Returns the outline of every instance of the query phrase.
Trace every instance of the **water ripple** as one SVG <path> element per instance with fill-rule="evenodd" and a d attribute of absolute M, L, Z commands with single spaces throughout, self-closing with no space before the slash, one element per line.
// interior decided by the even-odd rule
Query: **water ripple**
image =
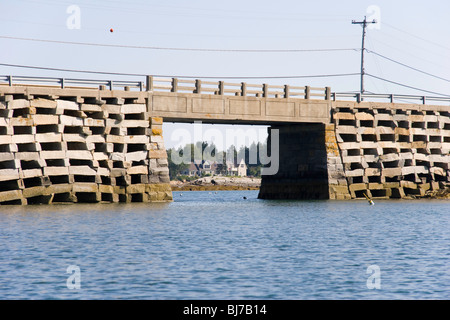
<path fill-rule="evenodd" d="M 366 202 L 298 201 L 258 201 L 256 191 L 228 191 L 215 194 L 205 192 L 183 192 L 183 198 L 174 193 L 176 201 L 170 204 L 82 205 L 66 206 L 0 207 L 0 299 L 447 299 L 450 295 L 450 246 L 448 201 L 377 201 L 376 206 L 368 206 Z M 69 289 L 67 268 L 71 265 L 80 266 L 80 289 Z M 366 271 L 374 264 L 380 268 L 381 289 L 368 289 L 371 274 Z"/>

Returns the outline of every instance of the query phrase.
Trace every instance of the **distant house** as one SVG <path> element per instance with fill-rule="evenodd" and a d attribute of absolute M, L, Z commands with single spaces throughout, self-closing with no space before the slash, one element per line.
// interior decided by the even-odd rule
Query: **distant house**
<path fill-rule="evenodd" d="M 243 177 L 247 176 L 247 165 L 246 165 L 244 160 L 242 159 L 238 162 L 234 162 L 228 161 L 226 162 L 227 168 L 227 175 L 234 176 L 239 176 Z"/>
<path fill-rule="evenodd" d="M 182 173 L 183 175 L 194 176 L 213 175 L 218 174 L 218 168 L 221 166 L 215 162 L 211 162 L 207 160 L 201 160 L 203 161 L 195 160 L 193 161 L 195 162 L 191 162 L 187 170 L 183 171 Z"/>
<path fill-rule="evenodd" d="M 231 162 L 227 161 L 225 167 L 223 164 L 206 160 L 198 161 L 200 160 L 194 160 L 194 162 L 191 162 L 189 166 L 186 170 L 181 173 L 182 175 L 193 176 L 216 175 L 222 175 L 239 176 L 243 177 L 247 176 L 247 166 L 243 159 L 239 162 Z"/>

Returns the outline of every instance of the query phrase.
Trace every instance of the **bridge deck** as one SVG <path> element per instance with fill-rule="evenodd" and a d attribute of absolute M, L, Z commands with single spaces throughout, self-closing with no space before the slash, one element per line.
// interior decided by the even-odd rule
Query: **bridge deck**
<path fill-rule="evenodd" d="M 315 100 L 311 99 L 239 96 L 172 92 L 144 91 L 105 90 L 86 88 L 60 88 L 45 86 L 15 86 L 0 86 L 0 95 L 16 95 L 35 96 L 70 99 L 83 102 L 93 99 L 108 103 L 108 99 L 131 99 L 138 103 L 147 103 L 149 116 L 162 116 L 166 121 L 185 122 L 202 121 L 206 123 L 224 123 L 267 124 L 283 122 L 292 123 L 303 122 L 328 123 L 330 119 L 331 100 Z"/>

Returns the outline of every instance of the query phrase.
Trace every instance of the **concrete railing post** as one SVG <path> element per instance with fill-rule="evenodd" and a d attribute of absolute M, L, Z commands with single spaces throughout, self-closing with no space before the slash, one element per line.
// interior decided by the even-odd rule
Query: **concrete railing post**
<path fill-rule="evenodd" d="M 148 76 L 150 75 L 146 76 L 146 91 L 153 91 L 153 76 Z"/>
<path fill-rule="evenodd" d="M 331 100 L 331 89 L 330 87 L 326 87 L 325 90 L 325 100 Z"/>
<path fill-rule="evenodd" d="M 200 94 L 201 94 L 201 81 L 200 79 L 196 79 L 195 82 L 195 93 Z"/>
<path fill-rule="evenodd" d="M 285 85 L 284 88 L 284 98 L 289 98 L 289 93 L 290 95 L 289 89 L 290 91 L 289 86 L 290 85 Z"/>
<path fill-rule="evenodd" d="M 244 82 L 242 82 L 241 85 L 241 96 L 246 96 L 247 94 L 247 84 Z"/>
<path fill-rule="evenodd" d="M 305 99 L 310 99 L 310 86 L 305 86 Z"/>
<path fill-rule="evenodd" d="M 224 95 L 224 81 L 219 81 L 219 95 Z"/>
<path fill-rule="evenodd" d="M 177 92 L 178 90 L 178 79 L 176 78 L 172 78 L 172 85 L 171 92 Z"/>
<path fill-rule="evenodd" d="M 263 84 L 263 97 L 267 98 L 269 94 L 269 85 L 267 84 Z"/>

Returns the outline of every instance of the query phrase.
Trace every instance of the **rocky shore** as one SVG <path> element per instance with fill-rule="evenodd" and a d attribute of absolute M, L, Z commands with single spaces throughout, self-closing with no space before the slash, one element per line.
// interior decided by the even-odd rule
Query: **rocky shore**
<path fill-rule="evenodd" d="M 171 181 L 170 184 L 173 191 L 199 191 L 222 190 L 259 190 L 261 183 L 261 178 L 239 177 L 215 177 L 205 177 L 192 181 L 188 181 L 184 182 L 180 181 Z"/>
<path fill-rule="evenodd" d="M 205 177 L 190 181 L 171 181 L 170 184 L 172 191 L 197 191 L 240 190 L 260 190 L 261 178 L 239 177 L 215 177 Z M 429 191 L 422 197 L 417 197 L 411 196 L 404 199 L 450 199 L 450 187 L 447 187 L 441 190 Z"/>

